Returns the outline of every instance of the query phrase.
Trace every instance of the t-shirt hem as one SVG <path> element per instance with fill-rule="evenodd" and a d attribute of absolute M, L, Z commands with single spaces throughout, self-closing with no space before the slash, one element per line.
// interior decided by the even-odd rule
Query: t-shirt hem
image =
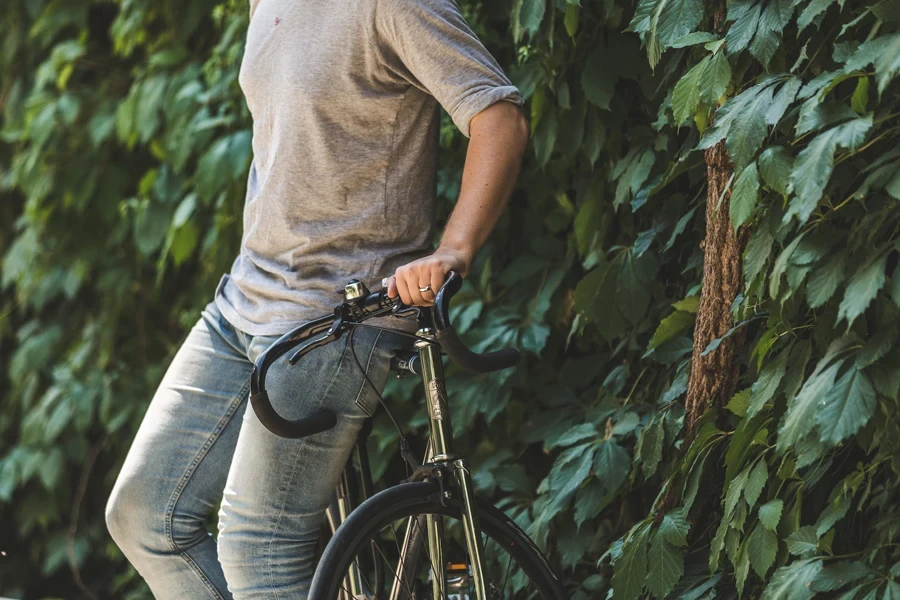
<path fill-rule="evenodd" d="M 229 276 L 225 274 L 220 280 L 214 297 L 214 301 L 222 316 L 234 327 L 247 335 L 256 336 L 279 336 L 307 322 L 327 314 L 327 311 L 320 311 L 315 314 L 304 315 L 299 312 L 296 320 L 265 323 L 256 323 L 241 316 L 224 295 L 222 291 Z M 418 329 L 418 323 L 412 319 L 387 316 L 368 319 L 366 325 L 398 329 L 411 333 Z"/>

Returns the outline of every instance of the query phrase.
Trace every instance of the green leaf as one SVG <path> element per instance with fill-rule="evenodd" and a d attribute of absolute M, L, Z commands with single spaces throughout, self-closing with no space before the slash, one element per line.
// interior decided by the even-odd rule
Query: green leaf
<path fill-rule="evenodd" d="M 605 485 L 608 493 L 618 489 L 629 475 L 632 459 L 626 450 L 612 439 L 607 439 L 599 445 L 594 455 L 593 472 Z"/>
<path fill-rule="evenodd" d="M 758 414 L 767 403 L 773 400 L 786 371 L 787 359 L 789 354 L 789 350 L 783 350 L 774 360 L 770 361 L 760 373 L 759 378 L 754 383 L 751 388 L 750 401 L 747 410 L 747 416 L 752 418 Z"/>
<path fill-rule="evenodd" d="M 759 459 L 751 471 L 744 488 L 744 494 L 749 507 L 753 509 L 766 483 L 768 475 L 766 463 L 764 459 Z"/>
<path fill-rule="evenodd" d="M 794 555 L 802 556 L 809 556 L 817 551 L 818 538 L 814 526 L 805 526 L 791 534 L 785 539 L 790 553 Z"/>
<path fill-rule="evenodd" d="M 760 436 L 764 439 L 767 435 L 764 419 L 742 419 L 733 433 L 730 442 L 725 458 L 726 472 L 726 479 L 731 480 L 739 470 L 746 464 L 752 446 L 760 441 Z"/>
<path fill-rule="evenodd" d="M 686 73 L 676 84 L 672 94 L 672 108 L 675 124 L 680 126 L 692 116 L 696 110 L 701 98 L 701 76 L 711 60 L 707 57 Z"/>
<path fill-rule="evenodd" d="M 839 561 L 841 562 L 832 563 L 822 569 L 812 584 L 812 590 L 819 592 L 827 592 L 837 590 L 870 574 L 871 570 L 865 565 L 861 563 L 853 561 Z"/>
<path fill-rule="evenodd" d="M 171 207 L 157 202 L 143 200 L 138 207 L 134 223 L 134 241 L 139 251 L 145 256 L 149 256 L 159 249 L 166 237 L 169 227 L 171 212 Z"/>
<path fill-rule="evenodd" d="M 746 416 L 746 413 L 750 398 L 750 389 L 746 389 L 734 394 L 725 407 L 729 411 L 738 416 L 742 417 Z"/>
<path fill-rule="evenodd" d="M 649 555 L 649 570 L 645 582 L 648 590 L 657 598 L 661 600 L 669 594 L 684 573 L 684 564 L 683 551 L 669 542 L 658 532 L 650 548 Z"/>
<path fill-rule="evenodd" d="M 815 580 L 822 568 L 821 560 L 816 559 L 809 559 L 796 561 L 779 569 L 774 573 L 763 594 L 762 600 L 807 600 L 812 597 L 811 583 Z"/>
<path fill-rule="evenodd" d="M 586 98 L 593 104 L 602 109 L 609 109 L 611 101 L 614 95 L 615 87 L 618 77 L 604 48 L 598 46 L 588 57 L 581 75 L 581 85 Z"/>
<path fill-rule="evenodd" d="M 900 600 L 900 583 L 894 580 L 888 580 L 881 600 Z"/>
<path fill-rule="evenodd" d="M 820 442 L 831 446 L 856 433 L 871 417 L 875 408 L 876 400 L 875 391 L 869 378 L 863 371 L 854 366 L 841 376 L 833 386 L 826 391 L 815 416 L 815 421 L 820 433 Z"/>
<path fill-rule="evenodd" d="M 793 158 L 788 150 L 782 146 L 771 146 L 762 152 L 758 160 L 759 172 L 766 185 L 772 189 L 783 195 L 787 195 L 790 181 L 790 176 L 793 166 Z"/>
<path fill-rule="evenodd" d="M 568 501 L 577 489 L 590 474 L 595 448 L 591 443 L 571 447 L 562 453 L 555 461 L 552 469 L 548 475 L 546 481 L 549 491 L 555 492 L 554 501 L 562 504 Z"/>
<path fill-rule="evenodd" d="M 46 490 L 51 491 L 55 490 L 61 481 L 59 481 L 64 465 L 65 457 L 62 451 L 58 448 L 52 448 L 49 452 L 38 468 L 38 472 L 40 479 Z"/>
<path fill-rule="evenodd" d="M 655 474 L 659 463 L 662 457 L 662 450 L 665 434 L 661 420 L 653 420 L 642 430 L 635 449 L 635 464 L 641 464 L 644 477 L 648 478 Z"/>
<path fill-rule="evenodd" d="M 846 61 L 845 66 L 846 70 L 855 70 L 865 68 L 869 63 L 874 66 L 879 95 L 883 93 L 887 86 L 900 71 L 900 33 L 894 33 L 870 40 L 860 45 L 856 52 Z"/>
<path fill-rule="evenodd" d="M 735 171 L 739 172 L 751 163 L 767 134 L 766 116 L 771 108 L 773 100 L 773 86 L 766 84 L 761 84 L 741 94 L 738 98 L 748 95 L 742 102 L 736 102 L 729 114 L 729 125 L 726 140 L 726 145 L 735 167 Z M 733 111 L 740 111 L 736 115 Z"/>
<path fill-rule="evenodd" d="M 800 14 L 797 21 L 798 30 L 801 32 L 812 23 L 815 18 L 820 14 L 826 11 L 828 7 L 837 0 L 812 0 Z"/>
<path fill-rule="evenodd" d="M 759 26 L 749 46 L 750 53 L 759 60 L 759 61 L 767 70 L 771 60 L 781 43 L 781 36 L 776 32 Z"/>
<path fill-rule="evenodd" d="M 574 39 L 577 32 L 581 7 L 576 4 L 567 4 L 564 20 L 564 26 L 570 37 Z"/>
<path fill-rule="evenodd" d="M 787 109 L 795 98 L 802 83 L 801 79 L 797 77 L 791 77 L 785 81 L 774 95 L 771 103 L 765 115 L 765 122 L 769 125 L 777 125 L 780 121 Z"/>
<path fill-rule="evenodd" d="M 662 320 L 656 330 L 649 344 L 649 349 L 654 349 L 660 345 L 672 339 L 685 330 L 693 326 L 695 319 L 695 314 L 689 312 L 678 310 Z"/>
<path fill-rule="evenodd" d="M 627 412 L 617 419 L 611 430 L 609 430 L 610 435 L 623 437 L 628 435 L 634 431 L 640 424 L 640 417 L 634 412 Z"/>
<path fill-rule="evenodd" d="M 741 498 L 743 491 L 748 479 L 750 469 L 746 468 L 735 477 L 728 482 L 725 497 L 725 515 L 724 519 L 729 520 Z"/>
<path fill-rule="evenodd" d="M 681 512 L 677 511 L 664 517 L 658 529 L 658 534 L 669 543 L 678 547 L 683 547 L 687 545 L 687 538 L 690 528 L 690 523 L 686 520 Z"/>
<path fill-rule="evenodd" d="M 891 277 L 891 281 L 890 294 L 893 301 L 896 306 L 900 307 L 900 264 L 898 264 L 893 273 Z"/>
<path fill-rule="evenodd" d="M 762 505 L 759 509 L 759 520 L 763 527 L 764 527 L 771 531 L 775 531 L 780 521 L 783 508 L 783 500 L 779 499 L 775 499 Z"/>
<path fill-rule="evenodd" d="M 704 4 L 702 0 L 662 0 L 657 5 L 655 11 L 658 16 L 655 27 L 658 37 L 663 46 L 667 47 L 680 38 L 694 31 L 704 14 Z"/>
<path fill-rule="evenodd" d="M 730 530 L 730 519 L 723 516 L 711 543 L 710 551 L 709 564 L 710 572 L 716 573 L 719 569 L 719 561 L 721 557 L 721 553 L 725 545 L 725 538 Z"/>
<path fill-rule="evenodd" d="M 642 321 L 649 305 L 650 299 L 650 292 L 647 287 L 655 279 L 657 268 L 656 259 L 652 252 L 648 251 L 637 258 L 633 252 L 629 252 L 622 258 L 617 280 L 617 293 L 615 297 L 620 313 L 632 323 L 638 323 Z"/>
<path fill-rule="evenodd" d="M 791 175 L 791 183 L 796 195 L 785 216 L 785 221 L 789 221 L 795 215 L 801 223 L 805 223 L 822 198 L 825 187 L 831 175 L 834 164 L 834 154 L 838 147 L 852 150 L 861 144 L 872 125 L 872 114 L 835 126 L 816 137 L 810 143 L 798 156 Z"/>
<path fill-rule="evenodd" d="M 607 494 L 607 490 L 606 486 L 602 484 L 598 478 L 591 478 L 585 486 L 579 489 L 575 496 L 574 507 L 574 518 L 576 525 L 580 528 L 582 524 L 591 519 L 595 518 L 604 508 L 603 500 Z"/>
<path fill-rule="evenodd" d="M 778 548 L 778 539 L 775 533 L 771 530 L 757 524 L 747 541 L 747 550 L 751 566 L 760 578 L 765 579 L 768 571 L 774 563 Z"/>
<path fill-rule="evenodd" d="M 789 405 L 779 432 L 778 443 L 779 450 L 783 451 L 799 442 L 812 430 L 819 404 L 824 396 L 832 387 L 843 360 L 836 361 L 826 368 L 827 363 L 826 359 L 821 359 L 815 370 Z"/>
<path fill-rule="evenodd" d="M 839 253 L 834 255 L 813 271 L 806 285 L 806 290 L 808 303 L 811 308 L 817 308 L 823 305 L 832 297 L 845 276 L 846 253 Z"/>
<path fill-rule="evenodd" d="M 681 48 L 715 41 L 718 39 L 716 35 L 708 32 L 693 32 L 679 38 L 670 44 L 670 48 Z"/>
<path fill-rule="evenodd" d="M 838 320 L 846 319 L 848 327 L 852 325 L 856 318 L 862 314 L 873 300 L 880 289 L 884 286 L 886 279 L 885 271 L 888 254 L 882 253 L 854 274 L 849 281 L 842 301 L 839 308 Z"/>
<path fill-rule="evenodd" d="M 533 135 L 533 144 L 538 164 L 542 167 L 548 163 L 555 147 L 558 134 L 559 123 L 557 111 L 548 111 L 538 124 Z"/>
<path fill-rule="evenodd" d="M 522 29 L 532 37 L 537 33 L 543 20 L 546 7 L 547 0 L 522 0 L 522 3 L 519 15 Z"/>
<path fill-rule="evenodd" d="M 868 92 L 869 88 L 869 79 L 866 75 L 858 79 L 857 85 L 851 99 L 851 109 L 862 116 L 867 110 L 869 96 Z"/>
<path fill-rule="evenodd" d="M 551 449 L 558 446 L 568 446 L 587 439 L 598 438 L 599 435 L 593 423 L 582 423 L 570 429 L 561 436 L 548 445 L 547 448 Z"/>
<path fill-rule="evenodd" d="M 724 53 L 719 53 L 715 54 L 709 61 L 702 61 L 698 67 L 705 64 L 699 76 L 698 82 L 700 99 L 708 105 L 715 106 L 719 99 L 726 91 L 732 75 L 730 64 Z"/>
<path fill-rule="evenodd" d="M 760 227 L 751 238 L 747 246 L 744 257 L 744 273 L 746 285 L 749 286 L 763 270 L 772 250 L 774 239 L 768 227 Z"/>
<path fill-rule="evenodd" d="M 732 227 L 735 231 L 742 225 L 748 222 L 759 200 L 759 181 L 756 164 L 752 163 L 739 174 L 731 196 L 729 210 Z"/>
<path fill-rule="evenodd" d="M 628 534 L 622 546 L 622 555 L 615 561 L 612 582 L 615 599 L 630 599 L 639 597 L 643 589 L 645 580 L 647 576 L 647 540 L 649 532 L 649 524 L 642 524 Z"/>
<path fill-rule="evenodd" d="M 747 48 L 754 34 L 757 30 L 761 14 L 762 3 L 758 2 L 748 9 L 742 11 L 737 18 L 734 23 L 730 26 L 726 35 L 726 48 L 730 54 L 735 54 Z M 733 16 L 729 13 L 729 19 Z"/>
<path fill-rule="evenodd" d="M 761 25 L 770 31 L 781 32 L 789 23 L 794 11 L 795 6 L 799 3 L 790 0 L 769 0 L 763 12 L 761 19 Z"/>
<path fill-rule="evenodd" d="M 818 103 L 817 98 L 815 97 L 803 104 L 795 129 L 797 137 L 805 134 L 823 129 L 829 126 L 856 118 L 857 114 L 844 104 L 833 102 L 822 104 Z"/>
<path fill-rule="evenodd" d="M 876 362 L 886 355 L 894 346 L 900 334 L 900 327 L 896 321 L 879 328 L 866 342 L 856 361 L 857 366 L 861 369 L 866 367 Z"/>

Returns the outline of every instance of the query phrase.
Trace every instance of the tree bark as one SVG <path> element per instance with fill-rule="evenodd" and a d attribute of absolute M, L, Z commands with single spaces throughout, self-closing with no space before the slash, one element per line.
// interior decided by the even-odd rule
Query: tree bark
<path fill-rule="evenodd" d="M 742 254 L 749 237 L 747 227 L 741 227 L 736 234 L 730 223 L 730 191 L 722 197 L 734 170 L 723 141 L 705 151 L 707 170 L 706 234 L 703 244 L 704 260 L 701 296 L 695 328 L 691 371 L 686 398 L 686 435 L 688 443 L 693 439 L 699 419 L 709 406 L 726 403 L 734 392 L 738 371 L 734 356 L 743 339 L 742 333 L 721 342 L 717 349 L 704 356 L 700 356 L 710 342 L 726 333 L 733 325 L 730 309 L 742 285 Z M 716 2 L 713 15 L 714 27 L 719 33 L 724 32 L 725 2 Z"/>
<path fill-rule="evenodd" d="M 710 342 L 726 333 L 733 325 L 730 309 L 742 285 L 742 253 L 749 236 L 746 228 L 742 227 L 735 233 L 729 220 L 730 191 L 726 193 L 719 206 L 719 200 L 733 173 L 733 166 L 728 157 L 723 141 L 706 151 L 707 179 L 706 230 L 704 242 L 704 263 L 701 296 L 695 326 L 692 364 L 686 399 L 687 438 L 692 438 L 698 421 L 708 406 L 726 403 L 733 393 L 738 373 L 734 357 L 741 336 L 734 336 L 722 342 L 715 351 L 700 356 Z"/>

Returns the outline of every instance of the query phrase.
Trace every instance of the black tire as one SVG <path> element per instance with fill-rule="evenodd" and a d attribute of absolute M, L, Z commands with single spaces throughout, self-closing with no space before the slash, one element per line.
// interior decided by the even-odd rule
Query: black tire
<path fill-rule="evenodd" d="M 406 483 L 387 489 L 370 498 L 352 512 L 328 543 L 313 579 L 308 600 L 336 600 L 347 572 L 356 557 L 362 553 L 376 534 L 394 521 L 408 517 L 429 514 L 440 515 L 460 519 L 461 514 L 459 500 L 455 498 L 448 499 L 446 508 L 439 503 L 440 487 L 436 482 Z M 477 518 L 481 532 L 505 551 L 528 578 L 535 589 L 535 598 L 542 600 L 569 600 L 562 583 L 534 543 L 507 515 L 488 503 L 478 500 L 476 506 Z"/>

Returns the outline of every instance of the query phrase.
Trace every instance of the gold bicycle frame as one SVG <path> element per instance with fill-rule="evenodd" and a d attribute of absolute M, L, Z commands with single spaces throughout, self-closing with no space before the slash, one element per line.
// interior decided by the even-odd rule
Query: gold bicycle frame
<path fill-rule="evenodd" d="M 417 335 L 420 339 L 415 344 L 418 351 L 425 390 L 430 429 L 430 436 L 423 463 L 443 466 L 454 475 L 462 508 L 461 517 L 477 600 L 488 600 L 484 578 L 484 549 L 474 508 L 475 502 L 474 491 L 468 461 L 454 454 L 452 426 L 440 353 L 440 347 L 434 340 L 434 330 L 426 327 L 418 330 Z M 433 598 L 446 599 L 446 569 L 444 547 L 444 518 L 439 515 L 425 515 L 425 540 L 431 565 Z M 346 493 L 346 481 L 342 480 L 339 490 L 339 515 L 335 515 L 330 524 L 333 531 L 345 520 L 351 509 Z M 355 569 L 351 568 L 345 583 L 353 596 L 347 597 L 346 592 L 342 592 L 342 600 L 352 600 L 365 597 L 361 580 Z M 414 551 L 413 545 L 424 541 L 412 539 L 417 525 L 415 517 L 410 517 L 407 527 L 400 557 L 400 566 L 404 562 L 407 554 Z M 398 600 L 403 586 L 400 579 L 405 570 L 398 568 L 399 573 L 391 585 L 389 600 Z"/>
<path fill-rule="evenodd" d="M 453 472 L 456 479 L 462 506 L 462 521 L 476 593 L 477 600 L 488 600 L 484 578 L 484 550 L 474 509 L 475 499 L 468 461 L 453 454 L 453 434 L 439 345 L 434 341 L 434 332 L 429 328 L 422 328 L 416 333 L 421 339 L 416 342 L 422 369 L 431 434 L 430 445 L 432 452 L 431 463 L 445 466 Z M 427 515 L 427 532 L 429 551 L 433 568 L 433 594 L 435 598 L 445 598 L 445 566 L 443 558 L 443 516 Z"/>

